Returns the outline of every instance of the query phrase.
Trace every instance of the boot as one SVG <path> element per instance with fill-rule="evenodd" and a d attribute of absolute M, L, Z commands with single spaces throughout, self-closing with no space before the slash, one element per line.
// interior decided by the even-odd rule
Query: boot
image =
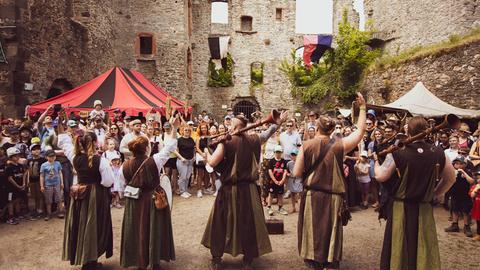
<path fill-rule="evenodd" d="M 469 225 L 465 225 L 464 228 L 464 234 L 468 237 L 470 238 L 473 237 L 473 234 Z"/>
<path fill-rule="evenodd" d="M 451 226 L 447 228 L 445 228 L 445 232 L 458 232 L 460 231 L 458 225 L 458 223 L 457 222 L 453 222 Z"/>
<path fill-rule="evenodd" d="M 254 270 L 253 265 L 252 267 L 253 260 L 252 258 L 248 258 L 244 256 L 243 261 L 243 267 L 244 265 L 243 269 L 246 270 Z"/>
<path fill-rule="evenodd" d="M 221 258 L 212 258 L 212 259 L 209 264 L 209 270 L 220 270 L 221 268 Z"/>

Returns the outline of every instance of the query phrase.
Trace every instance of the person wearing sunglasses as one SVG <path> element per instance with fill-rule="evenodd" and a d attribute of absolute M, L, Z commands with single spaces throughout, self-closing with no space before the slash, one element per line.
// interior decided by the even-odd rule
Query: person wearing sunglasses
<path fill-rule="evenodd" d="M 280 134 L 280 143 L 284 151 L 283 157 L 287 162 L 291 160 L 291 156 L 290 154 L 294 149 L 298 149 L 299 145 L 300 147 L 302 143 L 301 137 L 297 131 L 296 130 L 295 131 L 294 122 L 290 120 L 285 124 L 286 130 Z"/>

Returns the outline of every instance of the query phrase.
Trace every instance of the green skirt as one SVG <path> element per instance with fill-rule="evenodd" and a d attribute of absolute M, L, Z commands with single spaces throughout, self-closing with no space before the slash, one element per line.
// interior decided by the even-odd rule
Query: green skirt
<path fill-rule="evenodd" d="M 126 198 L 124 217 L 122 227 L 122 233 L 120 262 L 122 267 L 129 267 L 133 266 L 143 268 L 152 267 L 156 264 L 159 264 L 161 260 L 166 261 L 175 260 L 175 254 L 171 219 L 171 215 L 169 207 L 161 210 L 156 209 L 152 197 L 152 191 L 142 191 L 140 198 L 136 199 Z"/>
<path fill-rule="evenodd" d="M 213 257 L 221 257 L 225 252 L 234 256 L 242 254 L 250 258 L 255 258 L 273 251 L 271 245 L 266 227 L 264 215 L 257 186 L 253 183 L 243 183 L 238 185 L 225 185 L 220 188 L 208 221 L 202 241 L 203 245 L 210 249 Z"/>
<path fill-rule="evenodd" d="M 113 255 L 113 239 L 112 224 L 110 208 L 111 195 L 109 189 L 98 184 L 90 186 L 84 199 L 80 200 L 70 200 L 70 204 L 65 223 L 62 260 L 69 261 L 71 265 L 82 265 L 88 262 L 95 261 L 106 252 L 107 259 Z"/>

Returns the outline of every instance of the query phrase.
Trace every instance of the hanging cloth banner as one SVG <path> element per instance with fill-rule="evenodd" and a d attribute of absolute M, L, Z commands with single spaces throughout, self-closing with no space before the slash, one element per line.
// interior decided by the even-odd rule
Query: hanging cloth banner
<path fill-rule="evenodd" d="M 209 36 L 208 41 L 211 57 L 213 59 L 222 59 L 226 57 L 228 53 L 228 46 L 230 37 L 228 36 L 223 36 L 219 37 L 210 37 Z"/>
<path fill-rule="evenodd" d="M 298 34 L 333 34 L 333 0 L 296 0 L 296 5 L 295 16 L 296 21 L 295 28 L 295 32 Z"/>
<path fill-rule="evenodd" d="M 0 63 L 7 63 L 7 60 L 2 46 L 2 42 L 0 40 Z"/>
<path fill-rule="evenodd" d="M 326 51 L 331 48 L 331 46 L 333 39 L 333 35 L 304 35 L 304 47 L 303 58 L 305 66 L 310 67 L 312 62 L 317 63 Z"/>

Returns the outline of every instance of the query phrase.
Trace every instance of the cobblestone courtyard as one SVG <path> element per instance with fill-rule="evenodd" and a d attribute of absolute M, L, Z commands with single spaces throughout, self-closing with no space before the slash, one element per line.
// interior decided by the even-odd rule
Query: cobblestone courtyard
<path fill-rule="evenodd" d="M 13 269 L 17 270 L 30 269 L 80 269 L 80 267 L 72 267 L 66 262 L 61 261 L 61 254 L 64 220 L 54 219 L 47 222 L 42 220 L 34 221 L 26 221 L 16 226 L 0 224 L 0 269 Z M 213 202 L 213 197 L 206 197 L 202 199 L 193 198 L 188 200 L 182 200 L 175 198 L 173 213 L 173 226 L 177 260 L 170 263 L 163 263 L 162 268 L 170 270 L 208 269 L 209 251 L 200 244 L 201 237 Z M 364 211 L 357 211 L 353 213 L 353 221 L 345 228 L 344 259 L 340 269 L 378 269 L 385 222 L 379 223 L 375 212 L 371 209 Z M 480 269 L 480 264 L 471 259 L 474 253 L 480 251 L 480 242 L 474 242 L 460 233 L 448 235 L 442 229 L 448 226 L 447 213 L 438 207 L 435 211 L 442 263 L 442 268 L 451 270 L 458 269 Z M 255 269 L 264 269 L 281 270 L 292 269 L 307 270 L 297 254 L 297 242 L 296 225 L 298 214 L 284 217 L 286 234 L 270 236 L 274 252 L 258 259 L 254 262 Z M 106 269 L 122 269 L 119 265 L 120 232 L 123 210 L 112 209 L 114 229 L 114 256 L 107 260 L 102 256 L 101 261 Z M 241 259 L 224 256 L 225 269 L 241 269 Z"/>

